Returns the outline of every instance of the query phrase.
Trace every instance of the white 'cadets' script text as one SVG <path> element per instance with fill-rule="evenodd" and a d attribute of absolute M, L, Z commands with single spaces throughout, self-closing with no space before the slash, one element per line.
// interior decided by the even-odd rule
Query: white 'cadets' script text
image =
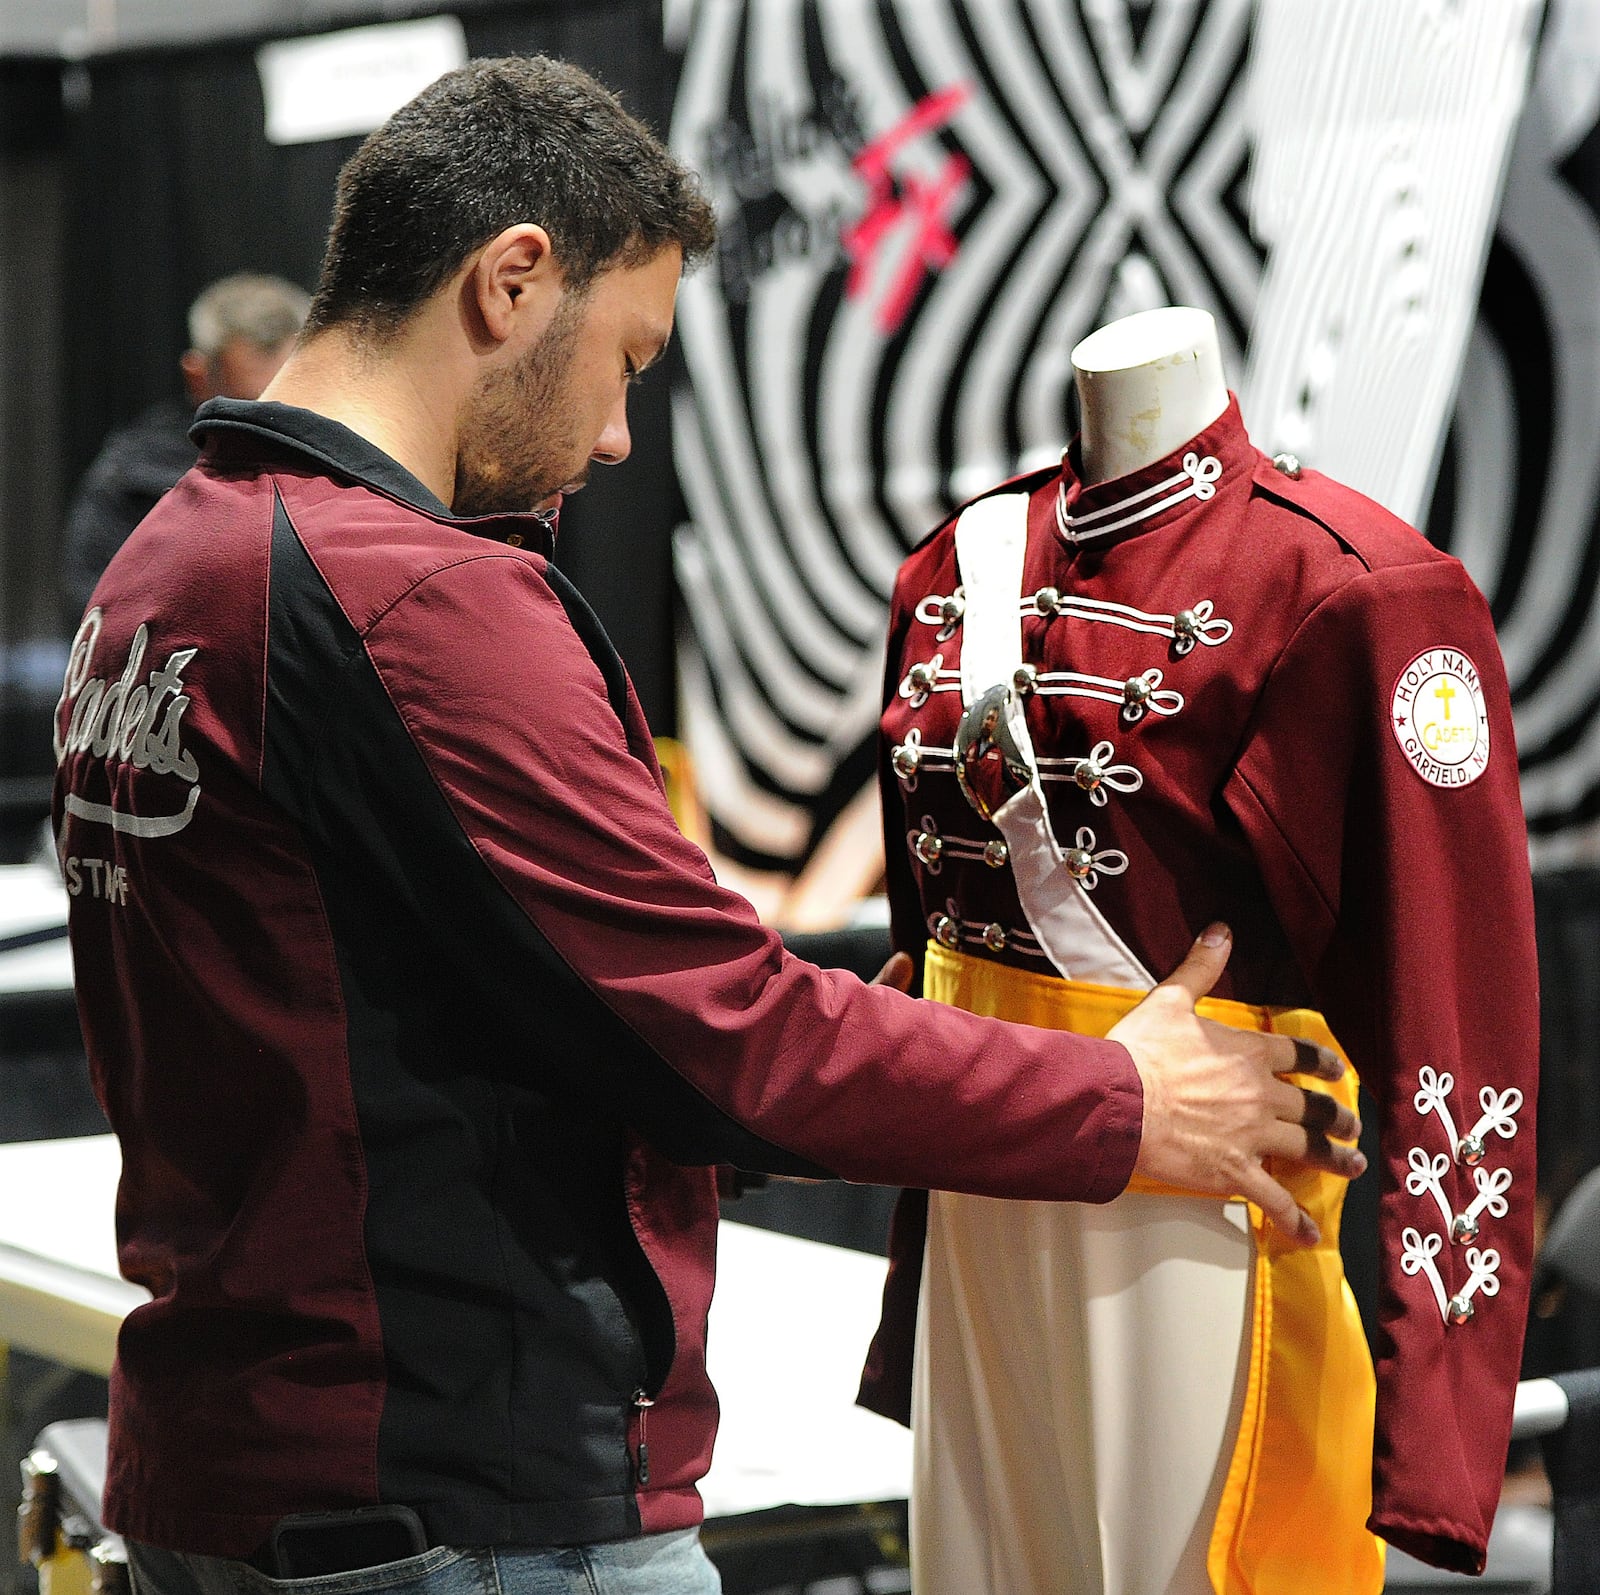
<path fill-rule="evenodd" d="M 182 673 L 199 651 L 194 648 L 175 650 L 162 668 L 150 671 L 147 682 L 139 680 L 149 639 L 147 625 L 141 623 L 133 636 L 127 658 L 118 676 L 91 676 L 95 650 L 102 627 L 102 611 L 96 606 L 86 614 L 74 638 L 55 716 L 53 744 L 58 765 L 70 753 L 88 751 L 112 764 L 129 763 L 136 769 L 175 775 L 189 783 L 197 782 L 199 771 L 194 757 L 182 747 L 181 720 L 191 700 L 183 691 Z"/>

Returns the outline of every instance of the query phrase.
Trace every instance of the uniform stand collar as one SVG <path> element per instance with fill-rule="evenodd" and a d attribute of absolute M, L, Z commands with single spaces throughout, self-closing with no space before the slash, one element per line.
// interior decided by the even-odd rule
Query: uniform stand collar
<path fill-rule="evenodd" d="M 1168 527 L 1188 517 L 1238 482 L 1248 481 L 1256 456 L 1244 429 L 1236 397 L 1230 393 L 1228 407 L 1209 427 L 1165 457 L 1140 470 L 1094 486 L 1086 486 L 1081 477 L 1080 439 L 1075 438 L 1063 457 L 1056 509 L 1056 531 L 1067 548 L 1107 545 L 1145 531 Z"/>

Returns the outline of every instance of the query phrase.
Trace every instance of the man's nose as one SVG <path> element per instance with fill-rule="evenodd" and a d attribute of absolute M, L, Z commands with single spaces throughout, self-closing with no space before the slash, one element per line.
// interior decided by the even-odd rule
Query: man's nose
<path fill-rule="evenodd" d="M 626 412 L 626 392 L 619 398 L 591 452 L 591 458 L 598 462 L 608 464 L 619 463 L 626 459 L 631 451 L 631 441 Z"/>

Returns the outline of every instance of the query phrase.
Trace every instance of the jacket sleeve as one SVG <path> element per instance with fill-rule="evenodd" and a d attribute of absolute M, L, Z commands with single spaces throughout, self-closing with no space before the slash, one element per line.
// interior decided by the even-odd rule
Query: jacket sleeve
<path fill-rule="evenodd" d="M 1272 668 L 1224 797 L 1248 837 L 1302 969 L 1330 1024 L 1380 1107 L 1380 1293 L 1375 1354 L 1378 1388 L 1372 1528 L 1390 1542 L 1437 1565 L 1479 1572 L 1502 1481 L 1527 1308 L 1533 1240 L 1537 1003 L 1531 888 L 1508 690 L 1486 605 L 1453 559 L 1364 572 L 1331 594 L 1301 623 Z"/>
<path fill-rule="evenodd" d="M 464 957 L 513 972 L 493 993 L 537 1027 L 557 996 L 592 1016 L 590 1037 L 569 1025 L 567 1045 L 542 1049 L 540 1064 L 560 1086 L 621 1111 L 665 1153 L 683 1163 L 728 1161 L 784 1172 L 822 1169 L 855 1181 L 943 1186 L 982 1194 L 1105 1201 L 1124 1187 L 1137 1152 L 1143 1102 L 1137 1074 L 1123 1048 L 944 1011 L 791 957 L 743 899 L 719 887 L 704 856 L 679 833 L 664 799 L 636 700 L 620 701 L 615 655 L 596 663 L 604 635 L 557 575 L 511 554 L 475 557 L 432 575 L 366 631 L 366 651 L 408 735 L 482 869 L 481 891 L 461 923 Z"/>

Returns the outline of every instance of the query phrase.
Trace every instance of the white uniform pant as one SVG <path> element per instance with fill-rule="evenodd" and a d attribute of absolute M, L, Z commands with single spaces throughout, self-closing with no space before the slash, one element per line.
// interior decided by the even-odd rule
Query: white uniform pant
<path fill-rule="evenodd" d="M 913 1387 L 914 1477 L 911 1513 L 913 1588 L 917 1595 L 1210 1595 L 1206 1553 L 1239 1426 L 1250 1353 L 1253 1247 L 1244 1203 L 1131 1193 L 1105 1205 L 1012 1202 L 935 1192 L 931 1192 Z"/>

